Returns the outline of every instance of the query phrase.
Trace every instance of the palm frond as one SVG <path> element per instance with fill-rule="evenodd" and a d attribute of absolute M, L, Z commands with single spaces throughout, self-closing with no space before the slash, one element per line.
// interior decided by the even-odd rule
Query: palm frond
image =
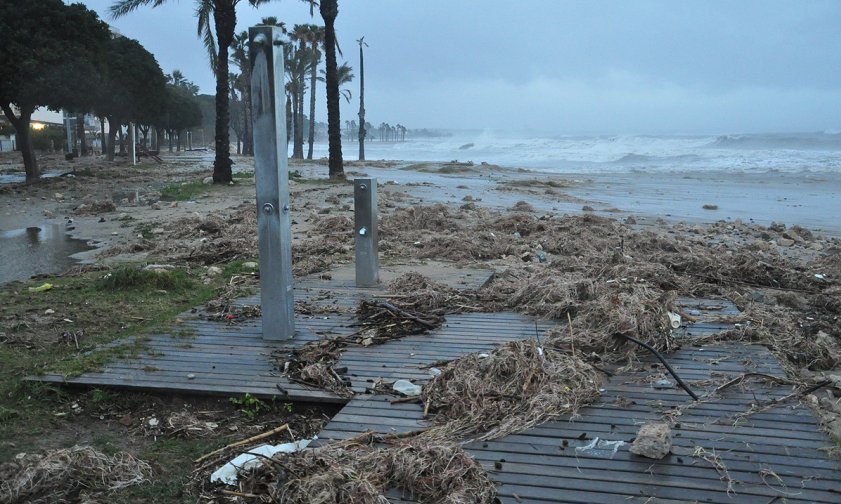
<path fill-rule="evenodd" d="M 167 0 L 117 0 L 108 9 L 112 18 L 115 19 L 127 14 L 142 6 L 152 4 L 152 7 L 157 7 L 164 3 Z"/>
<path fill-rule="evenodd" d="M 218 52 L 211 22 L 214 7 L 212 0 L 197 0 L 196 12 L 197 22 L 197 34 L 202 40 L 205 47 L 208 52 L 210 66 L 212 71 L 216 74 Z M 158 2 L 163 0 L 154 0 Z"/>

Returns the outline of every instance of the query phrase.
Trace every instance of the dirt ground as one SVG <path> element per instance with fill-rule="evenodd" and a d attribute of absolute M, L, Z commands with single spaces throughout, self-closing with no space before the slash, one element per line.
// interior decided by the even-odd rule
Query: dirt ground
<path fill-rule="evenodd" d="M 87 157 L 70 163 L 56 156 L 41 157 L 42 167 L 67 175 L 47 178 L 36 183 L 0 186 L 0 230 L 55 223 L 97 247 L 78 256 L 84 262 L 67 270 L 0 286 L 0 464 L 0 474 L 13 473 L 27 454 L 84 444 L 109 455 L 125 451 L 151 464 L 150 483 L 109 493 L 108 502 L 196 502 L 193 459 L 228 444 L 289 422 L 291 430 L 268 439 L 279 442 L 313 435 L 334 411 L 328 408 L 239 397 L 190 397 L 48 387 L 22 380 L 26 376 L 57 367 L 70 374 L 97 367 L 83 353 L 101 343 L 178 323 L 177 313 L 207 302 L 222 303 L 257 286 L 250 262 L 256 260 L 253 160 L 235 158 L 235 185 L 206 185 L 211 158 L 205 153 L 185 153 L 157 162 L 145 159 L 136 167 Z M 655 216 L 635 216 L 632 208 L 592 211 L 588 202 L 567 193 L 583 182 L 546 174 L 512 173 L 498 167 L 455 167 L 439 163 L 415 164 L 385 161 L 347 164 L 348 177 L 376 174 L 380 180 L 381 248 L 383 264 L 428 265 L 432 260 L 492 268 L 498 272 L 497 289 L 475 299 L 489 309 L 511 309 L 565 319 L 568 313 L 586 320 L 588 282 L 626 286 L 637 301 L 657 289 L 727 297 L 745 309 L 784 310 L 801 323 L 781 326 L 780 331 L 802 331 L 812 352 L 800 359 L 792 348 L 783 345 L 775 349 L 785 359 L 793 379 L 840 381 L 804 398 L 841 444 L 841 335 L 837 329 L 841 244 L 838 237 L 780 224 L 761 226 L 743 221 L 675 222 Z M 296 276 L 319 272 L 352 262 L 353 186 L 349 183 L 327 181 L 325 161 L 289 163 Z M 136 268 L 149 263 L 168 265 L 177 271 L 166 288 L 138 277 L 123 285 L 107 279 L 127 275 L 120 265 Z M 644 327 L 647 315 L 635 313 L 634 324 L 610 329 L 656 332 L 656 326 Z M 716 257 L 742 264 L 742 269 L 710 271 Z M 662 280 L 650 289 L 637 288 L 637 273 Z M 547 271 L 568 276 L 562 286 L 547 283 Z M 576 215 L 562 215 L 551 207 L 575 204 Z M 19 170 L 12 157 L 1 158 L 5 170 Z M 79 502 L 87 494 L 76 489 L 67 502 Z M 47 292 L 30 291 L 46 282 L 54 286 Z M 638 265 L 633 258 L 656 258 Z"/>

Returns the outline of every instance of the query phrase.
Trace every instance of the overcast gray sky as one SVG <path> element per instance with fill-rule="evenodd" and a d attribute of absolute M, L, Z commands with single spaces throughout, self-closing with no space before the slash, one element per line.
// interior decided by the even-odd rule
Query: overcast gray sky
<path fill-rule="evenodd" d="M 548 133 L 692 133 L 775 132 L 841 130 L 841 2 L 830 0 L 691 1 L 429 0 L 340 0 L 336 29 L 346 60 L 357 70 L 359 52 L 354 40 L 364 35 L 370 47 L 366 49 L 366 109 L 369 122 L 401 123 L 409 127 L 425 127 L 515 130 L 527 129 Z M 112 0 L 83 1 L 126 36 L 137 39 L 155 55 L 165 73 L 178 67 L 206 93 L 214 93 L 214 81 L 196 31 L 193 0 L 172 0 L 158 8 L 146 7 L 115 21 L 106 12 Z M 254 10 L 243 0 L 238 10 L 238 31 L 272 14 L 288 24 L 322 21 L 317 12 L 310 19 L 307 5 L 297 0 L 282 0 Z M 351 84 L 355 102 L 342 108 L 342 121 L 356 118 L 358 82 Z M 325 120 L 324 90 L 320 87 L 317 119 Z"/>

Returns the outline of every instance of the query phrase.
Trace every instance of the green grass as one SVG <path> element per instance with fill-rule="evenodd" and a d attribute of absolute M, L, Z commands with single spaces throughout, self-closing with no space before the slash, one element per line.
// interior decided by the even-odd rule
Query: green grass
<path fill-rule="evenodd" d="M 236 179 L 247 179 L 252 178 L 256 175 L 255 174 L 254 172 L 239 172 L 231 174 L 233 175 L 231 176 Z M 291 178 L 291 173 L 290 176 Z"/>
<path fill-rule="evenodd" d="M 103 290 L 162 290 L 182 292 L 196 287 L 196 282 L 190 278 L 181 270 L 174 270 L 170 272 L 157 272 L 146 270 L 133 266 L 124 266 L 106 274 L 99 282 L 100 286 Z"/>
<path fill-rule="evenodd" d="M 71 376 L 99 368 L 114 359 L 135 357 L 146 349 L 146 340 L 141 335 L 153 328 L 170 327 L 178 314 L 209 299 L 218 285 L 205 285 L 192 280 L 184 270 L 163 274 L 147 272 L 137 274 L 140 269 L 127 267 L 115 270 L 109 277 L 101 271 L 84 273 L 73 276 L 42 277 L 35 281 L 10 283 L 0 288 L 0 330 L 13 338 L 0 346 L 0 424 L 0 442 L 17 442 L 19 436 L 35 435 L 64 420 L 55 412 L 67 411 L 67 393 L 63 389 L 38 382 L 24 381 L 26 376 L 57 372 Z M 48 308 L 56 311 L 46 324 L 32 321 Z M 28 287 L 50 282 L 55 288 L 44 292 L 29 292 Z M 73 342 L 64 340 L 61 336 L 65 331 L 80 334 L 78 350 Z M 97 400 L 107 401 L 107 392 L 95 392 Z M 7 461 L 6 450 L 0 449 L 0 462 Z M 107 347 L 101 346 L 118 340 L 122 341 Z"/>
<path fill-rule="evenodd" d="M 219 186 L 218 184 L 205 184 L 201 181 L 197 182 L 191 182 L 171 184 L 166 186 L 161 189 L 161 199 L 167 201 L 181 201 L 194 200 L 199 195 L 210 191 Z"/>

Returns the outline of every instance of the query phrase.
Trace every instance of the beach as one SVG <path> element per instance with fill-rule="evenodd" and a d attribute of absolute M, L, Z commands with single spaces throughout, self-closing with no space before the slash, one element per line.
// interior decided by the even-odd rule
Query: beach
<path fill-rule="evenodd" d="M 502 383 L 503 372 L 474 377 L 470 355 L 438 365 L 465 369 L 446 376 L 495 387 L 513 402 L 491 414 L 480 401 L 461 405 L 469 418 L 454 417 L 441 432 L 466 432 L 477 417 L 494 436 L 514 433 L 598 399 L 595 377 L 630 367 L 643 355 L 636 347 L 616 346 L 616 333 L 630 334 L 669 355 L 678 347 L 667 322 L 676 315 L 690 330 L 699 312 L 691 306 L 729 307 L 728 315 L 711 312 L 719 331 L 703 337 L 703 345 L 761 343 L 773 354 L 788 381 L 830 436 L 841 436 L 841 413 L 832 384 L 838 375 L 841 352 L 837 330 L 841 235 L 834 204 L 841 195 L 841 181 L 822 171 L 626 170 L 580 173 L 460 161 L 374 160 L 345 162 L 347 179 L 376 177 L 379 191 L 379 252 L 385 298 L 425 321 L 469 313 L 478 317 L 511 311 L 552 324 L 536 341 L 495 347 L 486 358 L 505 369 L 515 358 L 519 381 Z M 0 185 L 0 228 L 3 247 L 6 281 L 0 289 L 0 347 L 7 362 L 1 384 L 10 398 L 4 414 L 13 421 L 0 447 L 10 453 L 64 448 L 69 439 L 104 450 L 123 449 L 163 465 L 172 481 L 192 492 L 214 492 L 195 486 L 211 467 L 192 468 L 191 459 L 227 442 L 264 432 L 267 425 L 292 424 L 300 437 L 318 434 L 336 411 L 330 407 L 235 396 L 211 398 L 103 390 L 66 390 L 33 404 L 33 388 L 49 390 L 21 379 L 34 373 L 95 374 L 112 360 L 158 354 L 130 336 L 170 329 L 181 352 L 191 348 L 198 336 L 183 326 L 185 318 L 210 321 L 230 331 L 261 316 L 261 306 L 237 304 L 258 290 L 254 160 L 236 156 L 233 185 L 209 184 L 212 152 L 185 152 L 131 166 L 90 158 L 69 162 L 54 156 L 41 160 L 49 176 L 36 183 Z M 297 281 L 350 282 L 354 260 L 352 183 L 328 180 L 326 160 L 289 161 L 294 276 Z M 312 390 L 324 389 L 348 395 L 336 370 L 344 344 L 364 349 L 381 344 L 365 338 L 346 343 L 326 334 L 277 368 Z M 296 299 L 296 315 L 325 320 L 348 315 L 326 287 L 313 299 Z M 484 271 L 483 286 L 459 290 L 430 278 L 468 276 Z M 47 237 L 65 234 L 80 251 L 66 258 Z M 692 387 L 724 387 L 734 377 L 712 373 L 709 380 L 696 381 Z M 551 356 L 558 369 L 533 368 L 536 353 Z M 538 374 L 543 401 L 524 393 Z M 118 345 L 128 337 L 137 346 L 116 352 L 101 345 Z M 176 452 L 158 453 L 160 439 L 177 446 Z M 14 176 L 16 160 L 6 157 L 6 174 Z M 587 377 L 563 387 L 572 372 Z M 150 363 L 139 372 L 153 375 L 159 370 Z M 383 341 L 405 337 L 398 332 Z"/>

